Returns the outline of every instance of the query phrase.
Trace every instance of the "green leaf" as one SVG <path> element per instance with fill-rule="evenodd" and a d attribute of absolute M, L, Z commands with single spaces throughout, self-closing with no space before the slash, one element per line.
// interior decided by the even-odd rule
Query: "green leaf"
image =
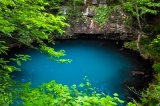
<path fill-rule="evenodd" d="M 79 87 L 84 87 L 85 86 L 82 82 L 81 84 L 80 82 Z"/>
<path fill-rule="evenodd" d="M 120 96 L 116 93 L 112 94 L 115 96 Z"/>
<path fill-rule="evenodd" d="M 11 67 L 7 67 L 7 68 L 11 73 L 13 71 Z"/>
<path fill-rule="evenodd" d="M 18 60 L 16 61 L 19 66 L 21 66 L 21 61 Z"/>
<path fill-rule="evenodd" d="M 91 86 L 90 82 L 86 82 L 86 84 L 88 87 Z"/>

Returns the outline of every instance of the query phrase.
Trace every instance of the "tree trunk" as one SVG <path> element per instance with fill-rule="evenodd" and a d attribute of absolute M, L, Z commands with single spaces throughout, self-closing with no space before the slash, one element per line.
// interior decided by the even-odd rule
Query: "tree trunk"
<path fill-rule="evenodd" d="M 141 49 L 140 44 L 140 42 L 142 34 L 142 28 L 140 20 L 139 12 L 137 4 L 137 0 L 135 0 L 135 7 L 137 15 L 137 17 L 135 18 L 137 18 L 139 30 L 138 33 L 137 46 L 137 48 L 141 56 L 144 57 L 144 56 Z"/>

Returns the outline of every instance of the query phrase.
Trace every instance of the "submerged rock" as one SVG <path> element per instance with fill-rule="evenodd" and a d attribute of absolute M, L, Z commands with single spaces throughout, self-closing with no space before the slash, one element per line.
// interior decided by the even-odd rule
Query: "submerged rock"
<path fill-rule="evenodd" d="M 132 71 L 132 75 L 144 75 L 144 72 L 138 71 Z"/>

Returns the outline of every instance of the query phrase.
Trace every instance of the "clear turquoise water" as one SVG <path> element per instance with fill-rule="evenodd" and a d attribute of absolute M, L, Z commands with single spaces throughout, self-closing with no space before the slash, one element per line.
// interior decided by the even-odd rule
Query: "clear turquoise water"
<path fill-rule="evenodd" d="M 118 46 L 115 41 L 95 40 L 88 40 L 80 39 L 76 40 L 62 40 L 56 41 L 56 45 L 49 45 L 55 48 L 55 50 L 65 49 L 67 55 L 63 58 L 67 58 L 72 59 L 72 63 L 68 64 L 64 64 L 58 63 L 54 61 L 48 60 L 47 56 L 37 51 L 30 49 L 21 49 L 20 53 L 28 54 L 32 57 L 32 61 L 23 62 L 21 67 L 23 71 L 19 72 L 16 72 L 13 74 L 14 78 L 19 80 L 22 82 L 26 82 L 31 81 L 32 83 L 32 87 L 35 87 L 45 82 L 48 82 L 52 80 L 56 80 L 57 83 L 61 83 L 65 85 L 69 85 L 70 86 L 74 84 L 79 84 L 84 82 L 83 77 L 87 76 L 91 83 L 94 88 L 99 92 L 103 92 L 107 94 L 111 95 L 116 92 L 117 93 L 123 98 L 125 98 L 126 94 L 125 90 L 123 89 L 123 85 L 126 80 L 132 80 L 133 74 L 132 76 L 132 71 L 136 70 L 140 70 L 144 68 L 146 66 L 141 66 L 139 63 L 139 59 L 134 55 L 125 51 L 126 50 L 121 50 Z"/>

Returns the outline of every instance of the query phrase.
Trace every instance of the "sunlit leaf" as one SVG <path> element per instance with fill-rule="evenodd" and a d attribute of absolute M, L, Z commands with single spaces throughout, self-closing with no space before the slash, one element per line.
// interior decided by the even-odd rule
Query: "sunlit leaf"
<path fill-rule="evenodd" d="M 83 87 L 86 86 L 82 83 L 80 83 L 79 87 Z"/>

